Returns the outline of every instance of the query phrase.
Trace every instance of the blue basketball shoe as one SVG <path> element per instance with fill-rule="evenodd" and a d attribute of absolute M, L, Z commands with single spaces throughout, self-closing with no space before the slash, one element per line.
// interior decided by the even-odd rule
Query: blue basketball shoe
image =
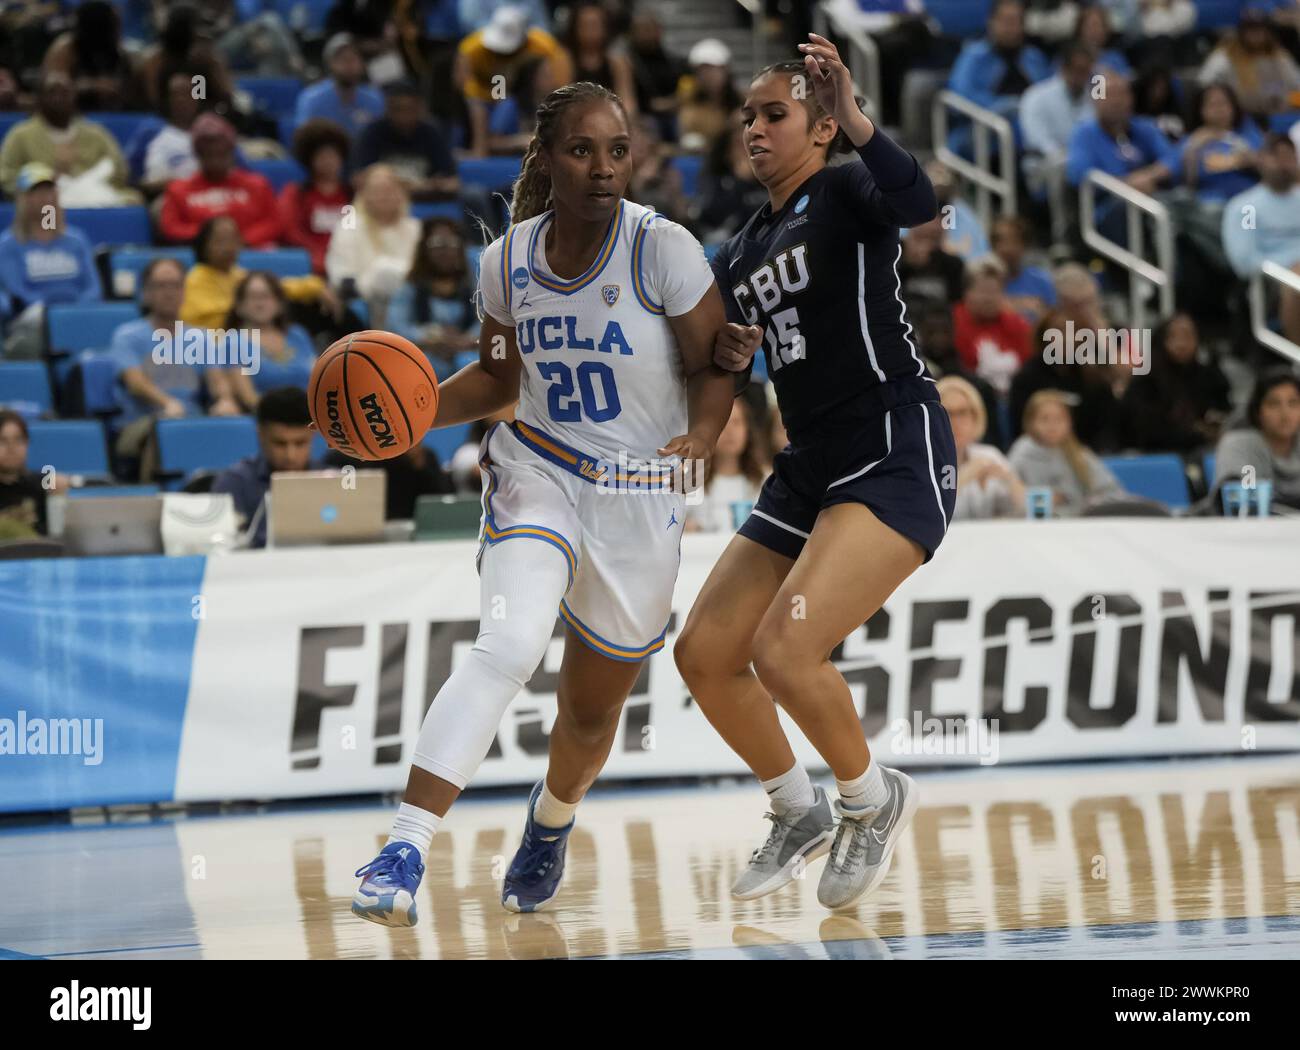
<path fill-rule="evenodd" d="M 354 914 L 369 921 L 392 927 L 413 927 L 417 921 L 415 896 L 426 867 L 420 860 L 418 849 L 410 842 L 399 841 L 387 844 L 376 858 L 354 873 L 364 881 L 353 896 L 352 909 Z"/>
<path fill-rule="evenodd" d="M 508 911 L 528 913 L 541 909 L 557 895 L 563 875 L 567 838 L 575 823 L 572 819 L 566 827 L 559 829 L 548 828 L 536 823 L 533 814 L 534 806 L 543 786 L 540 781 L 531 792 L 528 802 L 528 815 L 521 844 L 505 876 L 502 892 L 502 904 Z"/>

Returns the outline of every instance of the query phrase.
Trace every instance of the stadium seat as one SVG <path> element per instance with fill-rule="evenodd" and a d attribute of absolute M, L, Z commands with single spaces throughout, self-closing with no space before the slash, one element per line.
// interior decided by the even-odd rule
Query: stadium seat
<path fill-rule="evenodd" d="M 248 93 L 253 99 L 258 107 L 269 115 L 276 117 L 293 112 L 297 98 L 303 87 L 302 81 L 297 77 L 247 76 L 237 78 L 236 87 Z"/>
<path fill-rule="evenodd" d="M 457 371 L 471 364 L 479 359 L 478 351 L 470 350 L 461 351 L 454 355 L 453 360 L 453 367 Z"/>
<path fill-rule="evenodd" d="M 464 212 L 463 206 L 453 200 L 445 202 L 413 202 L 411 206 L 411 213 L 416 219 L 424 220 L 435 216 L 449 218 L 459 222 L 463 218 Z"/>
<path fill-rule="evenodd" d="M 435 452 L 441 465 L 445 468 L 449 466 L 456 451 L 470 439 L 472 424 L 460 424 L 443 428 L 431 429 L 421 441 L 424 446 Z"/>
<path fill-rule="evenodd" d="M 481 519 L 481 504 L 479 499 L 472 496 L 425 495 L 417 498 L 414 511 L 414 539 L 418 541 L 454 539 L 472 539 L 477 537 Z"/>
<path fill-rule="evenodd" d="M 303 276 L 311 274 L 311 262 L 309 253 L 303 248 L 282 248 L 263 250 L 247 249 L 241 252 L 239 258 L 239 265 L 247 270 L 261 270 L 268 271 L 281 278 Z"/>
<path fill-rule="evenodd" d="M 7 135 L 10 130 L 19 123 L 29 118 L 30 114 L 20 111 L 0 111 L 0 139 Z"/>
<path fill-rule="evenodd" d="M 698 184 L 703 158 L 699 155 L 683 155 L 673 158 L 672 164 L 680 174 L 684 196 L 690 198 L 694 197 Z"/>
<path fill-rule="evenodd" d="M 985 31 L 991 0 L 926 0 L 925 9 L 927 14 L 939 23 L 944 35 L 966 37 L 982 37 Z"/>
<path fill-rule="evenodd" d="M 52 395 L 47 367 L 44 363 L 32 361 L 0 361 L 0 405 L 18 412 L 26 418 L 34 418 L 52 409 Z"/>
<path fill-rule="evenodd" d="M 721 243 L 715 243 L 702 246 L 707 260 L 711 262 L 721 247 Z"/>
<path fill-rule="evenodd" d="M 29 424 L 30 437 L 28 468 L 39 473 L 48 465 L 63 473 L 107 478 L 110 473 L 104 430 L 99 422 L 87 420 L 64 420 L 60 421 L 38 421 Z"/>
<path fill-rule="evenodd" d="M 295 159 L 259 159 L 246 161 L 247 169 L 266 177 L 277 194 L 288 184 L 300 182 L 305 178 L 305 172 Z"/>
<path fill-rule="evenodd" d="M 1187 482 L 1182 460 L 1174 454 L 1106 457 L 1102 460 L 1129 493 L 1160 502 L 1173 509 L 1185 508 L 1190 505 Z"/>
<path fill-rule="evenodd" d="M 480 261 L 484 248 L 482 245 L 475 244 L 467 246 L 466 252 L 475 280 L 478 278 Z"/>
<path fill-rule="evenodd" d="M 152 235 L 147 209 L 142 206 L 123 206 L 98 208 L 66 209 L 65 216 L 68 225 L 80 230 L 95 247 L 103 245 L 113 246 L 150 244 Z M 7 229 L 13 224 L 15 206 L 13 202 L 0 202 L 0 230 Z"/>
<path fill-rule="evenodd" d="M 1281 134 L 1289 134 L 1294 125 L 1300 122 L 1300 111 L 1291 110 L 1286 112 L 1274 114 L 1269 117 L 1269 131 Z"/>
<path fill-rule="evenodd" d="M 156 114 L 142 112 L 114 112 L 101 111 L 84 113 L 85 119 L 103 126 L 112 134 L 124 154 L 128 145 L 143 123 L 157 120 Z"/>
<path fill-rule="evenodd" d="M 58 304 L 50 306 L 46 313 L 49 352 L 55 356 L 74 355 L 86 350 L 104 350 L 110 345 L 113 332 L 120 325 L 140 318 L 140 309 L 132 302 L 105 302 L 78 304 Z"/>
<path fill-rule="evenodd" d="M 221 470 L 248 456 L 256 454 L 259 449 L 255 421 L 249 416 L 209 417 L 159 420 L 157 424 L 160 470 L 166 491 L 177 491 L 188 475 L 197 470 Z"/>
<path fill-rule="evenodd" d="M 1216 475 L 1217 456 L 1215 452 L 1209 452 L 1204 455 L 1202 462 L 1202 466 L 1207 487 L 1213 486 Z"/>
<path fill-rule="evenodd" d="M 475 157 L 461 159 L 458 163 L 458 174 L 463 183 L 495 189 L 512 182 L 520 173 L 522 157 Z"/>
<path fill-rule="evenodd" d="M 109 255 L 110 293 L 116 298 L 135 298 L 141 272 L 154 258 L 167 257 L 178 259 L 188 270 L 195 262 L 193 249 L 188 247 L 161 247 L 157 248 L 122 248 L 111 251 Z"/>
<path fill-rule="evenodd" d="M 1243 0 L 1194 0 L 1198 15 L 1196 28 L 1201 31 L 1234 27 L 1239 21 L 1241 10 L 1245 6 Z"/>
<path fill-rule="evenodd" d="M 119 401 L 118 380 L 119 364 L 108 355 L 94 352 L 82 352 L 72 364 L 68 372 L 68 377 L 63 385 L 64 397 L 64 411 L 76 415 L 98 416 L 115 415 L 122 411 L 124 405 Z M 79 389 L 80 404 L 69 404 L 70 400 L 76 400 L 68 393 Z"/>

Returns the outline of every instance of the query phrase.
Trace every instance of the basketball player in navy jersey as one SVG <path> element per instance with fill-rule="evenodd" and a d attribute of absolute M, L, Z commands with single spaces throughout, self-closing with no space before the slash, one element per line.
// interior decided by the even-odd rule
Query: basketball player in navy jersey
<path fill-rule="evenodd" d="M 674 648 L 677 665 L 706 717 L 758 777 L 770 796 L 773 827 L 732 888 L 740 899 L 753 899 L 785 886 L 806 862 L 830 853 L 819 882 L 818 899 L 829 908 L 846 907 L 884 880 L 896 841 L 917 807 L 916 783 L 872 757 L 847 683 L 828 658 L 832 650 L 876 612 L 899 584 L 935 553 L 954 511 L 956 454 L 949 422 L 913 339 L 898 290 L 899 228 L 928 222 L 938 211 L 933 187 L 915 159 L 883 134 L 857 106 L 849 73 L 829 40 L 811 33 L 801 60 L 767 67 L 753 79 L 742 110 L 743 137 L 755 175 L 771 198 L 712 260 L 730 321 L 717 339 L 715 362 L 734 371 L 747 370 L 761 345 L 791 443 L 778 454 L 755 507 L 711 573 Z M 834 772 L 839 797 L 833 806 L 798 763 L 777 719 L 775 697 Z M 853 149 L 864 163 L 829 167 L 828 154 Z"/>

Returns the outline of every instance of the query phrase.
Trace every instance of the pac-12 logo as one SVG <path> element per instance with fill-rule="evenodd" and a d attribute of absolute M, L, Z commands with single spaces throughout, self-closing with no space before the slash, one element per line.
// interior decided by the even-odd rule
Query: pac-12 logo
<path fill-rule="evenodd" d="M 515 287 L 521 289 L 525 288 L 528 284 L 529 280 L 529 274 L 527 268 L 521 266 L 516 268 L 512 274 L 512 282 Z"/>
<path fill-rule="evenodd" d="M 613 284 L 602 285 L 601 291 L 602 296 L 607 305 L 612 307 L 618 299 L 620 292 L 620 286 Z"/>

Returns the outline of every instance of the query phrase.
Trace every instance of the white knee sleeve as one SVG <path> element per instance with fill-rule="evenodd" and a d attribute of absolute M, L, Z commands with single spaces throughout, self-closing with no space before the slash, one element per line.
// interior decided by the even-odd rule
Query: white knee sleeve
<path fill-rule="evenodd" d="M 514 538 L 486 548 L 480 564 L 481 613 L 479 634 L 473 649 L 442 685 L 424 719 L 413 758 L 413 764 L 463 789 L 486 755 L 505 710 L 539 665 L 552 638 L 559 604 L 568 586 L 568 564 L 563 554 L 549 544 L 529 538 Z"/>

